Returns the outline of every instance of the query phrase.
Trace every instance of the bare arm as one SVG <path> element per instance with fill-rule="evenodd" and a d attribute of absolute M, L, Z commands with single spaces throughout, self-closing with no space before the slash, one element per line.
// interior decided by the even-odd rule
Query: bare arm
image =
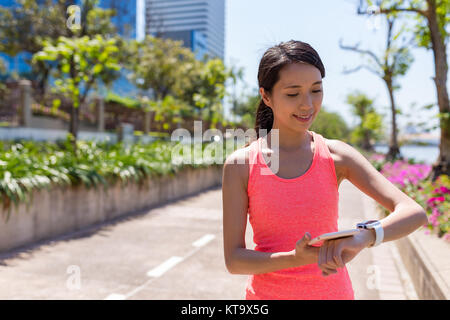
<path fill-rule="evenodd" d="M 354 148 L 344 142 L 337 140 L 329 140 L 328 145 L 333 156 L 335 163 L 339 169 L 340 176 L 347 179 L 362 191 L 391 212 L 390 215 L 380 220 L 384 233 L 383 242 L 395 240 L 406 236 L 414 231 L 427 222 L 427 215 L 423 208 L 411 198 L 393 184 L 372 166 L 368 160 Z M 327 240 L 320 248 L 318 262 L 319 266 L 322 270 L 325 277 L 330 273 L 328 270 L 332 270 L 343 266 L 350 261 L 362 250 L 375 242 L 376 235 L 374 230 L 365 230 L 359 234 L 347 238 L 331 240 Z"/>
<path fill-rule="evenodd" d="M 301 256 L 294 250 L 287 252 L 263 252 L 247 249 L 245 242 L 245 234 L 247 221 L 248 199 L 245 180 L 248 179 L 248 165 L 244 165 L 245 160 L 245 156 L 242 150 L 237 150 L 227 158 L 223 168 L 222 187 L 223 211 L 223 229 L 224 251 L 225 261 L 227 270 L 233 274 L 253 274 L 266 273 L 313 263 L 317 263 L 318 259 L 319 247 L 309 246 Z"/>
<path fill-rule="evenodd" d="M 335 145 L 339 150 L 338 152 L 342 154 L 345 165 L 345 177 L 353 184 L 366 194 L 375 200 L 385 208 L 391 212 L 388 216 L 380 220 L 382 226 L 384 231 L 384 242 L 396 240 L 406 236 L 428 222 L 428 219 L 425 210 L 416 202 L 398 188 L 372 166 L 370 162 L 353 147 L 339 140 L 334 140 Z"/>

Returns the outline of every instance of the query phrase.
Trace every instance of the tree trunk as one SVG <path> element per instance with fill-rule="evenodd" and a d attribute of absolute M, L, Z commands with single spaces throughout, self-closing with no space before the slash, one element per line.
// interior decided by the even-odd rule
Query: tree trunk
<path fill-rule="evenodd" d="M 79 107 L 75 107 L 72 103 L 71 112 L 70 123 L 69 132 L 73 135 L 74 139 L 72 142 L 73 148 L 74 148 L 74 152 L 75 154 L 77 153 L 76 144 L 78 132 L 79 116 Z"/>
<path fill-rule="evenodd" d="M 391 128 L 391 132 L 389 144 L 389 149 L 387 154 L 386 157 L 387 160 L 392 161 L 399 158 L 400 154 L 400 152 L 397 139 L 398 133 L 397 125 L 396 120 L 396 108 L 393 91 L 392 83 L 388 82 L 387 81 L 387 85 L 391 104 L 391 121 L 392 125 Z"/>
<path fill-rule="evenodd" d="M 448 70 L 446 48 L 441 34 L 438 25 L 436 14 L 436 5 L 435 1 L 428 0 L 428 25 L 430 30 L 432 47 L 434 56 L 435 68 L 435 77 L 433 77 L 436 86 L 439 109 L 440 116 L 440 126 L 441 130 L 440 145 L 439 147 L 440 153 L 437 160 L 433 163 L 431 177 L 434 182 L 439 175 L 443 174 L 450 175 L 450 109 L 448 92 L 446 87 Z"/>
<path fill-rule="evenodd" d="M 365 150 L 370 152 L 374 150 L 374 149 L 370 141 L 370 130 L 366 130 L 366 128 L 364 131 L 362 145 L 361 147 Z"/>

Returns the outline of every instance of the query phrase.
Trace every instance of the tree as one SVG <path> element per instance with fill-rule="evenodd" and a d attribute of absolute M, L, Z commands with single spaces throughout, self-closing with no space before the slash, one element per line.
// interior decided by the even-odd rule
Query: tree
<path fill-rule="evenodd" d="M 128 43 L 128 48 L 124 54 L 124 61 L 126 68 L 130 71 L 129 78 L 135 85 L 151 98 L 142 99 L 142 103 L 146 109 L 155 112 L 155 120 L 164 122 L 163 127 L 168 129 L 169 125 L 168 121 L 176 122 L 180 124 L 182 120 L 182 115 L 188 113 L 190 109 L 189 102 L 184 99 L 186 91 L 192 87 L 192 82 L 197 75 L 200 63 L 195 58 L 191 50 L 182 46 L 182 42 L 169 39 L 162 39 L 151 36 L 147 36 L 143 41 L 137 41 L 133 40 Z"/>
<path fill-rule="evenodd" d="M 239 81 L 242 81 L 244 73 L 244 68 L 242 67 L 237 67 L 236 65 L 232 65 L 230 69 L 231 73 L 231 79 L 233 87 L 233 91 L 231 95 L 230 93 L 232 105 L 232 113 L 236 114 L 236 109 L 238 108 L 239 100 L 237 96 L 237 92 L 236 88 Z M 245 83 L 242 84 L 245 86 Z"/>
<path fill-rule="evenodd" d="M 176 107 L 173 101 L 181 102 L 177 110 L 162 112 L 158 110 L 152 110 L 160 114 L 160 121 L 166 116 L 173 115 L 176 123 L 182 115 L 192 114 L 201 116 L 203 120 L 211 121 L 213 126 L 222 119 L 221 100 L 225 94 L 225 81 L 231 76 L 220 59 L 211 59 L 207 61 L 196 60 L 193 52 L 189 49 L 182 46 L 182 41 L 178 41 L 147 36 L 143 41 L 132 41 L 129 46 L 127 63 L 127 67 L 131 72 L 129 77 L 137 87 L 144 91 L 151 92 L 153 102 L 149 103 L 150 109 L 166 107 Z M 173 97 L 166 100 L 167 95 Z"/>
<path fill-rule="evenodd" d="M 110 20 L 115 14 L 115 10 L 103 9 L 96 7 L 98 0 L 85 0 L 82 2 L 81 21 L 81 28 L 77 31 L 69 29 L 67 25 L 68 16 L 67 7 L 74 1 L 66 0 L 47 0 L 39 3 L 34 0 L 16 0 L 17 5 L 12 8 L 5 8 L 0 6 L 0 52 L 4 52 L 10 56 L 14 56 L 21 52 L 27 52 L 34 54 L 42 50 L 44 39 L 51 39 L 56 40 L 60 37 L 71 37 L 92 36 L 98 34 L 105 36 L 112 36 L 116 31 L 115 27 Z M 50 70 L 49 66 L 42 62 L 36 62 L 33 66 L 36 77 L 41 94 L 45 94 L 45 88 L 48 78 Z"/>
<path fill-rule="evenodd" d="M 4 98 L 4 97 L 6 86 L 0 80 L 0 100 L 3 100 Z M 4 62 L 0 57 L 0 75 L 5 72 L 6 72 L 6 67 Z"/>
<path fill-rule="evenodd" d="M 412 31 L 414 35 L 417 47 L 422 47 L 433 52 L 435 71 L 435 76 L 432 78 L 435 84 L 439 109 L 439 116 L 441 133 L 440 146 L 439 145 L 440 152 L 437 160 L 433 165 L 431 177 L 434 182 L 440 174 L 450 175 L 450 108 L 447 84 L 448 65 L 447 62 L 447 46 L 449 38 L 447 30 L 450 22 L 450 0 L 410 0 L 406 1 L 400 0 L 381 0 L 375 1 L 361 0 L 356 13 L 364 15 L 368 13 L 364 5 L 376 5 L 380 14 L 397 17 L 399 14 L 406 13 L 413 19 L 415 23 Z"/>
<path fill-rule="evenodd" d="M 193 94 L 193 98 L 196 106 L 202 109 L 202 118 L 210 122 L 210 128 L 215 128 L 217 123 L 224 121 L 223 112 L 222 100 L 225 96 L 226 93 L 225 84 L 228 78 L 232 77 L 233 72 L 225 67 L 222 60 L 218 58 L 214 58 L 207 61 L 202 65 L 197 93 Z"/>
<path fill-rule="evenodd" d="M 183 75 L 180 71 L 188 68 L 187 64 L 194 64 L 195 59 L 193 54 L 189 49 L 182 46 L 182 41 L 177 41 L 169 39 L 162 39 L 148 36 L 142 41 L 130 41 L 129 59 L 126 66 L 131 70 L 130 78 L 136 86 L 144 90 L 152 89 L 155 100 L 163 100 L 167 94 L 180 95 L 179 89 L 183 87 L 178 83 L 190 80 L 188 79 L 183 79 Z"/>
<path fill-rule="evenodd" d="M 360 49 L 359 50 L 358 45 L 354 46 L 345 46 L 340 43 L 340 48 L 357 52 L 364 56 L 369 57 L 369 63 L 366 65 L 363 64 L 352 70 L 347 70 L 343 73 L 350 73 L 358 70 L 362 67 L 373 73 L 383 80 L 388 91 L 391 109 L 391 131 L 389 143 L 389 149 L 386 158 L 390 160 L 394 160 L 400 156 L 400 152 L 397 140 L 398 133 L 397 124 L 397 116 L 398 112 L 394 96 L 394 92 L 401 88 L 396 79 L 400 76 L 405 75 L 413 60 L 408 48 L 410 42 L 403 41 L 400 45 L 398 38 L 404 33 L 405 25 L 395 34 L 393 34 L 393 26 L 396 18 L 388 17 L 387 22 L 388 27 L 386 47 L 381 59 L 373 51 Z"/>
<path fill-rule="evenodd" d="M 92 88 L 96 87 L 101 83 L 108 85 L 113 81 L 118 78 L 120 67 L 118 57 L 119 57 L 116 38 L 106 39 L 98 35 L 92 38 L 86 36 L 79 38 L 72 38 L 60 37 L 54 45 L 51 40 L 44 40 L 44 48 L 33 56 L 33 62 L 37 62 L 41 61 L 49 65 L 55 73 L 55 90 L 69 98 L 72 102 L 70 125 L 69 132 L 74 136 L 74 147 L 76 151 L 76 142 L 78 130 L 79 112 L 79 106 L 85 103 L 88 95 Z M 56 67 L 52 62 L 56 62 Z"/>
<path fill-rule="evenodd" d="M 312 124 L 310 129 L 323 135 L 330 139 L 349 140 L 350 131 L 346 123 L 342 117 L 338 113 L 334 112 L 329 112 L 326 107 L 322 106 L 321 110 Z"/>
<path fill-rule="evenodd" d="M 256 111 L 260 101 L 261 97 L 258 90 L 254 89 L 250 94 L 244 95 L 239 98 L 233 97 L 233 103 L 231 113 L 241 118 L 241 125 L 246 128 L 254 128 L 255 125 Z"/>
<path fill-rule="evenodd" d="M 352 113 L 360 119 L 360 121 L 351 133 L 351 142 L 360 145 L 362 149 L 369 151 L 373 151 L 373 146 L 370 140 L 377 140 L 381 137 L 383 129 L 382 122 L 382 118 L 375 110 L 373 106 L 373 100 L 369 98 L 364 94 L 360 92 L 356 92 L 347 96 L 346 102 L 352 106 Z"/>

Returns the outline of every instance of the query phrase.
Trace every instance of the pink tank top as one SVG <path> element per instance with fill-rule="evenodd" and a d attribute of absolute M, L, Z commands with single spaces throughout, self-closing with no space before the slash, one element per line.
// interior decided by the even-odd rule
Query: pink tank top
<path fill-rule="evenodd" d="M 262 137 L 252 142 L 249 148 L 249 176 L 247 193 L 249 198 L 248 207 L 249 221 L 252 227 L 254 235 L 253 240 L 256 245 L 254 250 L 264 252 L 284 252 L 293 250 L 297 241 L 302 238 L 305 232 L 309 232 L 312 238 L 324 233 L 338 231 L 338 206 L 339 194 L 333 159 L 322 135 L 308 130 L 313 135 L 314 145 L 314 156 L 310 168 L 301 176 L 290 179 L 281 178 L 274 174 L 265 162 L 261 152 L 262 142 Z M 317 263 L 261 274 L 249 275 L 245 292 L 247 300 L 300 300 L 313 299 L 317 300 L 334 299 L 355 299 L 351 281 L 346 267 L 337 269 L 337 273 L 323 277 Z M 261 174 L 261 169 L 271 174 L 268 175 Z"/>

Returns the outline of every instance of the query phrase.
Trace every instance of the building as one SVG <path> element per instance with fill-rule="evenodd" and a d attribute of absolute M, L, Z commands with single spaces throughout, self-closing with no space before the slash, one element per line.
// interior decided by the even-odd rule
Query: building
<path fill-rule="evenodd" d="M 206 52 L 211 57 L 217 57 L 224 60 L 225 28 L 225 0 L 146 0 L 146 33 L 157 37 L 174 39 L 183 41 L 184 45 L 196 53 L 196 58 L 201 59 Z"/>

